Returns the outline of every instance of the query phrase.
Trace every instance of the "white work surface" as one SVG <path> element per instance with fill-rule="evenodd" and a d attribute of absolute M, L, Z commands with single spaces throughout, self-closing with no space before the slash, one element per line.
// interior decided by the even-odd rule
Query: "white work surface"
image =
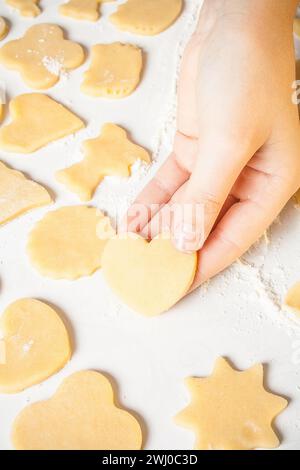
<path fill-rule="evenodd" d="M 0 395 L 0 449 L 11 449 L 10 432 L 13 420 L 24 406 L 51 397 L 63 379 L 75 371 L 88 368 L 103 371 L 114 377 L 120 403 L 141 416 L 147 449 L 193 449 L 193 433 L 174 424 L 172 417 L 187 404 L 190 398 L 182 380 L 189 375 L 203 376 L 210 374 L 215 359 L 220 355 L 228 357 L 237 368 L 245 369 L 258 362 L 265 363 L 266 383 L 269 389 L 288 398 L 289 406 L 276 420 L 276 428 L 282 440 L 281 449 L 300 449 L 300 321 L 281 311 L 280 305 L 287 288 L 295 281 L 300 280 L 300 212 L 291 202 L 263 240 L 246 255 L 243 260 L 182 301 L 168 313 L 152 319 L 142 317 L 120 304 L 105 283 L 100 270 L 92 276 L 72 282 L 49 280 L 40 276 L 30 265 L 26 252 L 26 243 L 29 231 L 52 208 L 79 203 L 76 196 L 57 183 L 54 177 L 54 172 L 81 159 L 80 145 L 83 140 L 98 134 L 103 123 L 114 122 L 127 128 L 136 142 L 152 150 L 156 162 L 148 174 L 143 169 L 137 169 L 128 181 L 106 180 L 91 203 L 112 214 L 121 204 L 123 210 L 170 151 L 175 124 L 176 82 L 179 60 L 184 44 L 194 28 L 199 0 L 186 0 L 184 12 L 174 26 L 156 37 L 141 37 L 118 31 L 107 19 L 117 4 L 102 5 L 102 18 L 96 23 L 82 22 L 59 16 L 57 9 L 62 0 L 41 0 L 43 14 L 35 19 L 23 19 L 1 0 L 0 14 L 11 21 L 11 32 L 5 41 L 20 37 L 30 25 L 42 22 L 53 22 L 64 27 L 70 38 L 89 48 L 92 44 L 117 41 L 133 43 L 142 47 L 146 55 L 146 65 L 141 85 L 133 95 L 124 100 L 110 101 L 84 96 L 79 90 L 83 72 L 87 69 L 90 60 L 46 93 L 65 104 L 86 120 L 87 128 L 73 136 L 54 143 L 31 155 L 17 155 L 1 152 L 0 159 L 50 188 L 55 198 L 55 206 L 33 211 L 0 228 L 0 311 L 18 298 L 33 297 L 50 302 L 62 312 L 73 338 L 74 352 L 72 359 L 64 369 L 41 384 L 14 395 Z M 17 74 L 0 66 L 0 77 L 6 85 L 8 98 L 30 91 Z"/>

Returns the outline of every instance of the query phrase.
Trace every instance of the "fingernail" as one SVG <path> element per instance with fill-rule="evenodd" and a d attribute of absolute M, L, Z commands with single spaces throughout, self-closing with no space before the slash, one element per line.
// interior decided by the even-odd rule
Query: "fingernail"
<path fill-rule="evenodd" d="M 173 242 L 175 246 L 178 250 L 183 251 L 188 253 L 192 253 L 199 250 L 203 246 L 203 242 L 202 238 L 201 233 L 197 231 L 193 224 L 183 224 L 176 227 L 173 234 Z"/>

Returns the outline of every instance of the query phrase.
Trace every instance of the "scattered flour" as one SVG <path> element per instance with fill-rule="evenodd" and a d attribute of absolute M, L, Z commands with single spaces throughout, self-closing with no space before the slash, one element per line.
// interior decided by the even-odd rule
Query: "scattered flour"
<path fill-rule="evenodd" d="M 65 70 L 61 61 L 48 56 L 44 56 L 46 57 L 43 57 L 42 62 L 44 66 L 51 74 L 61 78 L 61 79 L 66 80 L 70 77 L 67 71 Z"/>

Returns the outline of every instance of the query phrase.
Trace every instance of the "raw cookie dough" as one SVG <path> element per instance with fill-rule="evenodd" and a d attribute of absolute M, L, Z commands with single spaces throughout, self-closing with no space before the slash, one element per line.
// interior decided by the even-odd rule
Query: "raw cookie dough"
<path fill-rule="evenodd" d="M 99 12 L 99 4 L 108 2 L 112 2 L 116 0 L 70 0 L 59 7 L 59 11 L 62 15 L 70 17 L 74 19 L 80 20 L 97 21 L 100 15 Z"/>
<path fill-rule="evenodd" d="M 112 44 L 99 44 L 92 47 L 91 60 L 91 64 L 89 69 L 84 75 L 84 80 L 81 86 L 81 91 L 88 95 L 97 97 L 114 98 L 122 98 L 131 94 L 135 89 L 139 83 L 143 64 L 142 55 L 142 50 L 129 44 L 114 43 Z"/>
<path fill-rule="evenodd" d="M 31 153 L 37 150 L 51 142 L 73 133 L 84 127 L 84 123 L 74 114 L 62 105 L 45 95 L 36 93 L 20 95 L 11 100 L 9 107 L 13 121 L 0 129 L 0 149 L 10 152 L 25 153 Z"/>
<path fill-rule="evenodd" d="M 275 417 L 287 407 L 287 401 L 283 398 L 265 391 L 263 384 L 263 366 L 258 364 L 245 371 L 238 371 L 232 368 L 224 358 L 219 358 L 216 362 L 212 376 L 205 378 L 199 378 L 191 377 L 187 379 L 187 385 L 191 394 L 191 402 L 188 407 L 178 414 L 176 418 L 177 423 L 194 431 L 196 436 L 195 450 L 249 450 L 257 448 L 276 448 L 279 444 L 279 440 L 271 426 Z"/>
<path fill-rule="evenodd" d="M 148 163 L 150 162 L 150 157 L 147 151 L 143 148 L 134 144 L 128 139 L 126 131 L 114 124 L 104 124 L 101 134 L 98 138 L 85 141 L 83 147 L 85 156 L 83 160 L 64 170 L 61 170 L 56 173 L 57 180 L 63 184 L 71 191 L 77 194 L 82 201 L 89 201 L 92 197 L 96 188 L 105 176 L 113 176 L 128 177 L 130 174 L 130 168 L 136 161 L 141 160 Z"/>
<path fill-rule="evenodd" d="M 77 43 L 64 39 L 64 32 L 60 27 L 52 24 L 40 24 L 30 27 L 22 38 L 7 42 L 0 50 L 0 63 L 9 69 L 19 71 L 25 83 L 30 87 L 36 89 L 46 89 L 51 87 L 58 82 L 62 72 L 77 68 L 84 62 L 84 52 L 82 47 Z"/>
<path fill-rule="evenodd" d="M 140 450 L 142 445 L 142 433 L 138 421 L 128 412 L 116 406 L 112 387 L 108 379 L 103 375 L 94 371 L 79 371 L 65 379 L 55 394 L 51 399 L 27 406 L 17 417 L 13 426 L 12 439 L 14 448 L 18 450 Z"/>
<path fill-rule="evenodd" d="M 24 213 L 34 208 L 46 205 L 51 203 L 51 197 L 45 188 L 35 182 L 28 179 L 20 172 L 7 167 L 4 163 L 0 162 L 0 225 L 7 222 Z"/>
<path fill-rule="evenodd" d="M 197 254 L 184 254 L 176 250 L 169 237 L 161 236 L 154 239 L 149 243 L 139 235 L 133 234 L 123 234 L 108 241 L 102 256 L 102 264 L 104 276 L 112 289 L 126 304 L 134 310 L 146 316 L 154 316 L 168 310 L 186 294 L 193 282 L 197 265 Z"/>
<path fill-rule="evenodd" d="M 9 27 L 7 21 L 2 17 L 0 17 L 0 40 L 4 39 L 8 33 L 9 31 Z"/>
<path fill-rule="evenodd" d="M 177 18 L 181 12 L 183 3 L 182 0 L 128 0 L 126 3 L 119 5 L 117 12 L 116 12 L 110 16 L 110 21 L 121 30 L 128 31 L 132 33 L 143 35 L 155 35 L 167 29 Z"/>
<path fill-rule="evenodd" d="M 3 364 L 0 364 L 0 393 L 17 393 L 33 385 L 41 382 L 61 369 L 69 360 L 71 356 L 70 340 L 66 329 L 62 321 L 54 309 L 42 302 L 34 299 L 21 299 L 11 304 L 0 319 L 0 328 L 4 336 L 5 351 Z"/>
<path fill-rule="evenodd" d="M 35 17 L 41 14 L 41 10 L 38 5 L 40 1 L 41 0 L 6 0 L 6 4 L 18 10 L 18 11 L 22 16 L 29 17 Z"/>
<path fill-rule="evenodd" d="M 300 18 L 295 18 L 294 23 L 294 31 L 295 35 L 299 37 L 300 39 Z"/>
<path fill-rule="evenodd" d="M 30 259 L 33 265 L 41 274 L 54 279 L 68 279 L 72 280 L 84 276 L 90 275 L 99 268 L 101 267 L 101 258 L 103 250 L 108 238 L 112 235 L 112 230 L 108 218 L 104 216 L 98 209 L 84 206 L 72 206 L 68 207 L 63 207 L 49 213 L 40 221 L 36 225 L 30 234 L 27 248 Z"/>
<path fill-rule="evenodd" d="M 288 292 L 285 298 L 284 302 L 284 306 L 300 317 L 300 282 L 297 282 Z"/>

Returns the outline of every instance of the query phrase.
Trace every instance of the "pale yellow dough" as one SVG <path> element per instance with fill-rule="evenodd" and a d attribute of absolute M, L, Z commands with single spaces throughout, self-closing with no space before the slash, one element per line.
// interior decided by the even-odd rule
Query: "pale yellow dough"
<path fill-rule="evenodd" d="M 11 113 L 12 122 L 0 129 L 0 149 L 10 152 L 22 153 L 27 154 L 35 151 L 51 142 L 73 133 L 84 127 L 84 122 L 62 105 L 45 95 L 36 93 L 19 95 L 10 102 L 9 108 Z"/>
<path fill-rule="evenodd" d="M 258 364 L 245 371 L 235 371 L 224 358 L 218 358 L 212 375 L 207 378 L 197 378 L 191 377 L 187 379 L 187 385 L 191 395 L 191 401 L 188 407 L 176 416 L 177 423 L 194 431 L 196 437 L 195 450 L 249 450 L 257 448 L 276 448 L 280 443 L 271 425 L 275 417 L 286 408 L 288 402 L 284 398 L 270 393 L 265 390 L 263 383 L 263 366 Z"/>
<path fill-rule="evenodd" d="M 182 0 L 129 0 L 125 3 L 120 5 L 115 13 L 110 16 L 110 21 L 121 30 L 141 35 L 156 35 L 163 31 L 173 24 L 180 14 L 182 9 L 183 4 Z"/>
<path fill-rule="evenodd" d="M 91 96 L 109 98 L 122 98 L 128 96 L 135 90 L 139 83 L 143 62 L 141 49 L 128 44 L 115 43 L 111 44 L 99 44 L 92 47 L 91 60 L 91 64 L 89 69 L 84 75 L 84 80 L 81 86 L 81 91 L 86 94 Z"/>
<path fill-rule="evenodd" d="M 108 241 L 102 256 L 102 264 L 104 276 L 112 290 L 117 294 L 124 303 L 137 312 L 146 316 L 155 316 L 167 311 L 187 293 L 194 279 L 197 263 L 197 255 L 180 252 L 175 249 L 169 237 L 161 236 L 154 239 L 149 243 L 139 235 L 133 234 L 123 234 Z"/>
<path fill-rule="evenodd" d="M 294 21 L 294 31 L 295 35 L 299 37 L 300 39 L 300 18 L 295 18 Z"/>
<path fill-rule="evenodd" d="M 56 173 L 57 180 L 63 184 L 71 191 L 77 194 L 82 201 L 87 201 L 91 199 L 98 184 L 102 181 L 105 176 L 113 176 L 128 177 L 130 174 L 130 168 L 136 161 L 141 160 L 147 163 L 150 163 L 150 157 L 147 151 L 143 148 L 134 144 L 128 139 L 126 131 L 114 124 L 104 124 L 101 134 L 98 138 L 85 141 L 83 147 L 85 156 L 83 160 L 64 170 L 61 170 Z"/>
<path fill-rule="evenodd" d="M 0 40 L 4 39 L 8 33 L 9 31 L 9 27 L 7 21 L 2 17 L 0 17 Z"/>
<path fill-rule="evenodd" d="M 53 397 L 49 400 L 33 404 L 25 408 L 17 417 L 13 426 L 12 439 L 14 448 L 18 450 L 140 450 L 142 445 L 142 434 L 140 426 L 135 417 L 128 412 L 116 406 L 112 387 L 108 379 L 97 371 L 80 371 L 65 379 Z"/>
<path fill-rule="evenodd" d="M 61 28 L 53 24 L 39 24 L 30 27 L 21 39 L 13 40 L 6 43 L 0 50 L 0 63 L 9 69 L 18 71 L 21 75 L 25 83 L 30 87 L 36 89 L 46 89 L 51 87 L 59 81 L 60 74 L 66 71 L 74 69 L 80 66 L 84 61 L 84 52 L 82 47 L 77 43 L 64 39 L 64 33 Z"/>
<path fill-rule="evenodd" d="M 41 14 L 41 10 L 39 7 L 40 0 L 5 0 L 7 5 L 8 5 L 18 10 L 18 11 L 22 16 L 29 17 L 35 17 Z"/>
<path fill-rule="evenodd" d="M 40 207 L 51 203 L 51 197 L 45 188 L 37 183 L 28 179 L 21 173 L 8 167 L 0 161 L 0 225 L 7 222 L 24 213 L 34 208 Z"/>
<path fill-rule="evenodd" d="M 0 393 L 17 393 L 33 385 L 41 382 L 62 368 L 69 360 L 71 356 L 70 340 L 66 329 L 61 319 L 54 309 L 42 302 L 34 299 L 21 299 L 11 304 L 0 319 L 0 329 L 4 336 L 4 356 L 0 365 Z"/>
<path fill-rule="evenodd" d="M 285 298 L 284 303 L 284 307 L 286 307 L 292 311 L 300 318 L 300 282 L 295 283 L 292 288 L 290 288 Z"/>
<path fill-rule="evenodd" d="M 36 224 L 29 237 L 27 249 L 32 265 L 43 275 L 55 279 L 68 279 L 72 280 L 84 276 L 90 275 L 99 268 L 101 267 L 101 258 L 104 247 L 108 238 L 112 235 L 109 219 L 102 214 L 98 209 L 84 206 L 71 206 L 57 209 L 46 214 L 44 218 Z"/>
<path fill-rule="evenodd" d="M 62 15 L 70 17 L 74 19 L 80 20 L 97 21 L 100 15 L 99 12 L 99 4 L 108 2 L 112 2 L 116 0 L 70 0 L 59 7 L 59 11 Z"/>

